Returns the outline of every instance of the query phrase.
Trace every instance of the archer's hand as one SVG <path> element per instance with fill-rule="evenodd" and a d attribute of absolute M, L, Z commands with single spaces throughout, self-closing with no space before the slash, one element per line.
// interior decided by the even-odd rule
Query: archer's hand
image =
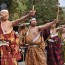
<path fill-rule="evenodd" d="M 32 16 L 34 16 L 36 12 L 35 10 L 32 10 L 28 13 Z"/>
<path fill-rule="evenodd" d="M 65 28 L 65 25 L 60 26 L 63 28 Z"/>
<path fill-rule="evenodd" d="M 61 21 L 57 19 L 54 20 L 55 23 L 59 23 Z"/>

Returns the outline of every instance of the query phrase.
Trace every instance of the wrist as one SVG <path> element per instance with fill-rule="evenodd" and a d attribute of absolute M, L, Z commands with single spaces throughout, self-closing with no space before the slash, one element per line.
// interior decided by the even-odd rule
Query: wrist
<path fill-rule="evenodd" d="M 29 11 L 28 16 L 31 17 L 31 13 Z"/>
<path fill-rule="evenodd" d="M 54 24 L 58 22 L 57 21 L 56 18 L 53 22 Z"/>

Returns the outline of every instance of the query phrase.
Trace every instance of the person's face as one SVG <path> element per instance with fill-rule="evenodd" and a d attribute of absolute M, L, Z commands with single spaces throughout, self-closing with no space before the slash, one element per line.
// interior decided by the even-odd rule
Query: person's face
<path fill-rule="evenodd" d="M 36 20 L 32 20 L 30 24 L 32 25 L 30 26 L 34 26 L 32 27 L 36 26 L 36 22 L 37 24 Z"/>
<path fill-rule="evenodd" d="M 5 12 L 1 12 L 2 20 L 6 21 L 7 20 L 9 19 L 9 12 L 3 11 Z"/>
<path fill-rule="evenodd" d="M 50 28 L 55 28 L 56 26 L 56 24 L 54 24 L 50 26 L 52 27 Z"/>

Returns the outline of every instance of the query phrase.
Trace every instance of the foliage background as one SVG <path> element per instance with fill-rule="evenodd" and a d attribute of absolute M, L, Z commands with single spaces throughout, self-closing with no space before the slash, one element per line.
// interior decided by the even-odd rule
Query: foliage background
<path fill-rule="evenodd" d="M 35 5 L 36 14 L 35 17 L 37 18 L 38 24 L 41 24 L 45 22 L 42 22 L 46 20 L 49 21 L 56 18 L 57 16 L 57 11 L 58 9 L 57 4 L 58 4 L 57 0 L 50 0 L 52 1 L 48 0 L 0 0 L 0 5 L 2 2 L 6 2 L 7 3 L 10 14 L 10 20 L 14 20 L 28 13 L 32 8 L 33 4 Z M 62 19 L 60 20 L 64 21 L 63 15 L 64 17 L 62 9 L 60 6 L 59 19 Z M 29 20 L 25 21 L 25 22 L 29 22 L 27 21 Z M 62 21 L 61 25 L 63 23 Z"/>

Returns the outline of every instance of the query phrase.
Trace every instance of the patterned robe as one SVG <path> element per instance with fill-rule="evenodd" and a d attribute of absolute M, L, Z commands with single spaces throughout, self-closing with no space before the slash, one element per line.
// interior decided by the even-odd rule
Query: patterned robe
<path fill-rule="evenodd" d="M 1 65 L 17 65 L 19 64 L 15 61 L 21 58 L 19 50 L 18 42 L 18 38 L 15 33 L 16 32 L 12 31 L 11 32 L 7 34 L 3 34 L 2 28 L 1 27 L 1 23 L 0 26 L 0 51 L 1 55 L 0 53 L 0 59 Z M 8 45 L 3 45 L 6 44 Z M 7 42 L 4 42 L 5 41 Z"/>
<path fill-rule="evenodd" d="M 62 51 L 62 57 L 65 64 L 65 40 L 63 40 L 62 44 L 63 42 Z"/>
<path fill-rule="evenodd" d="M 26 36 L 26 41 L 25 39 L 26 43 L 27 45 L 28 43 L 28 49 L 26 55 L 26 65 L 48 65 L 46 63 L 46 59 L 44 51 L 45 49 L 45 42 L 44 44 L 43 39 L 40 35 L 37 40 L 33 42 L 32 35 L 31 37 L 30 31 Z"/>
<path fill-rule="evenodd" d="M 47 64 L 50 65 L 63 65 L 63 62 L 61 52 L 62 47 L 61 40 L 58 36 L 59 35 L 52 37 L 49 38 L 55 41 L 53 42 L 49 42 L 48 40 L 47 45 L 48 45 L 47 48 Z M 49 29 L 45 32 L 47 35 L 48 37 L 50 34 L 50 29 Z"/>

